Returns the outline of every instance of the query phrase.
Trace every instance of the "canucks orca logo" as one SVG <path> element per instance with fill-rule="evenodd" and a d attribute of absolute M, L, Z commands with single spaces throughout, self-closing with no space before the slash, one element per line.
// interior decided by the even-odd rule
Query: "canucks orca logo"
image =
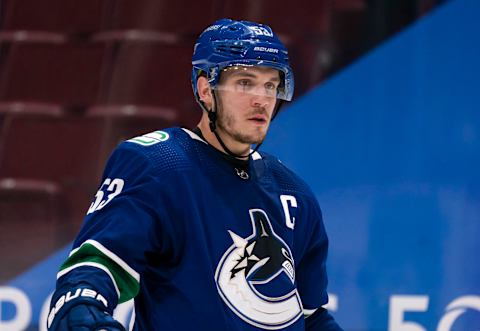
<path fill-rule="evenodd" d="M 290 249 L 284 241 L 275 233 L 266 213 L 260 209 L 253 209 L 249 211 L 253 229 L 253 233 L 247 238 L 243 238 L 229 230 L 233 243 L 225 253 L 217 266 L 215 277 L 218 291 L 221 297 L 233 312 L 245 321 L 255 326 L 267 329 L 278 329 L 283 328 L 293 323 L 304 314 L 300 298 L 295 286 L 295 271 L 293 258 Z M 257 287 L 267 286 L 284 273 L 287 277 L 288 288 L 281 293 L 274 296 L 268 296 L 261 293 Z"/>

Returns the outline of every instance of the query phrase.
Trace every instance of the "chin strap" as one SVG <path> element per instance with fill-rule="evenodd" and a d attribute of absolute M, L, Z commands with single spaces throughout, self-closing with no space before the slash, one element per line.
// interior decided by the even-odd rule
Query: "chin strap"
<path fill-rule="evenodd" d="M 248 158 L 258 150 L 261 145 L 262 145 L 263 141 L 255 146 L 255 147 L 249 154 L 245 155 L 240 155 L 233 152 L 227 147 L 216 130 L 217 126 L 216 124 L 217 118 L 217 112 L 212 109 L 218 109 L 217 104 L 217 100 L 216 95 L 214 90 L 212 94 L 214 103 L 214 107 L 210 110 L 206 107 L 203 101 L 199 100 L 199 103 L 202 109 L 207 112 L 209 120 L 209 126 L 211 131 L 215 136 L 218 141 L 226 153 L 231 156 L 238 159 Z M 279 111 L 282 104 L 282 100 L 278 100 L 275 106 L 271 122 L 276 117 Z"/>

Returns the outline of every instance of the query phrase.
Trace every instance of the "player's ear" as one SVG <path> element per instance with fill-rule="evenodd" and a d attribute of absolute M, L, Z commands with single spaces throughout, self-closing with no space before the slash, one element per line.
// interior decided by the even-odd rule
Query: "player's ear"
<path fill-rule="evenodd" d="M 210 110 L 212 107 L 212 99 L 213 101 L 212 95 L 212 91 L 210 87 L 210 85 L 206 77 L 202 76 L 200 76 L 197 81 L 197 84 L 198 94 L 200 98 Z"/>

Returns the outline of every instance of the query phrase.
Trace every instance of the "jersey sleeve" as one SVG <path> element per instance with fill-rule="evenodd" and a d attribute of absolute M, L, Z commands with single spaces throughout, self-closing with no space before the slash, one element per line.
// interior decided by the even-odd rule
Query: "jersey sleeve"
<path fill-rule="evenodd" d="M 307 215 L 310 227 L 306 232 L 306 245 L 305 252 L 297 268 L 297 286 L 306 314 L 310 313 L 324 305 L 328 302 L 327 285 L 327 279 L 326 262 L 328 250 L 328 238 L 323 223 L 321 210 L 317 202 L 312 198 L 309 204 L 308 215 Z"/>
<path fill-rule="evenodd" d="M 305 329 L 309 331 L 344 331 L 335 320 L 323 306 L 328 303 L 326 262 L 328 251 L 328 239 L 324 225 L 321 210 L 316 199 L 311 198 L 308 215 L 311 226 L 308 232 L 306 249 L 297 269 L 297 286 L 303 305 L 305 317 Z"/>
<path fill-rule="evenodd" d="M 124 143 L 114 151 L 107 164 L 100 187 L 89 208 L 83 226 L 74 242 L 73 249 L 57 275 L 57 289 L 61 283 L 79 281 L 86 282 L 106 296 L 120 303 L 124 302 L 136 296 L 139 291 L 139 285 L 149 257 L 167 252 L 172 241 L 168 227 L 161 225 L 164 218 L 161 198 L 158 192 L 160 184 L 154 174 L 148 158 L 140 152 L 130 143 Z"/>

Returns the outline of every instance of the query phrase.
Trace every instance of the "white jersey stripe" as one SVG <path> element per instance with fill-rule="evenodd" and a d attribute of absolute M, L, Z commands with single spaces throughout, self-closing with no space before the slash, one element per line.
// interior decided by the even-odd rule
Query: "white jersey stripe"
<path fill-rule="evenodd" d="M 181 129 L 186 132 L 192 139 L 200 141 L 206 144 L 208 144 L 207 142 L 203 140 L 203 139 L 193 132 L 187 129 L 183 128 Z"/>
<path fill-rule="evenodd" d="M 307 318 L 313 314 L 318 309 L 306 309 L 304 308 L 303 310 L 305 318 Z"/>

